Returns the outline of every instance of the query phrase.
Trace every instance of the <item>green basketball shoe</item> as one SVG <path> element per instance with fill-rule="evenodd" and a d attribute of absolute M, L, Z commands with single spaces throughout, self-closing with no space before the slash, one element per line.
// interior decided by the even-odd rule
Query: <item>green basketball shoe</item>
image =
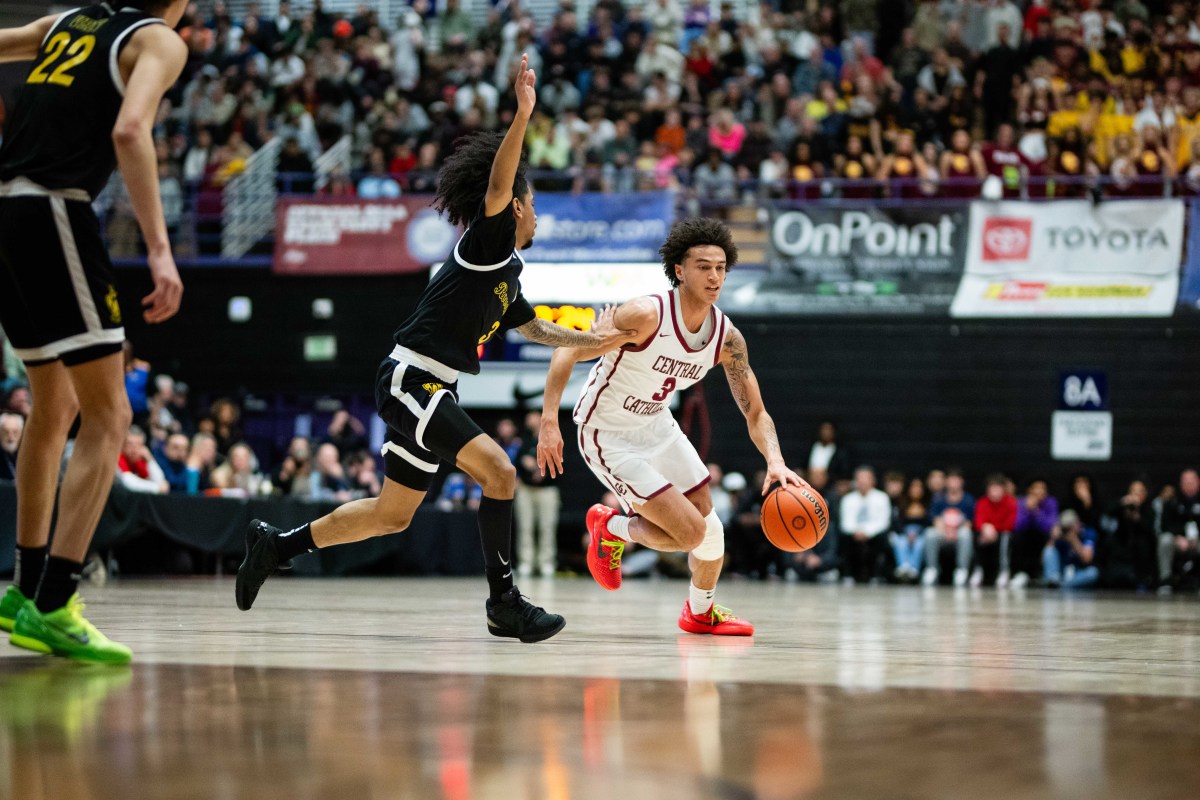
<path fill-rule="evenodd" d="M 24 604 L 29 599 L 16 586 L 10 585 L 0 602 L 0 630 L 11 632 L 14 627 L 16 618 Z"/>
<path fill-rule="evenodd" d="M 83 616 L 84 604 L 77 593 L 70 598 L 65 606 L 48 613 L 40 613 L 32 601 L 26 601 L 17 617 L 10 641 L 13 645 L 41 653 L 57 655 L 81 661 L 120 664 L 128 663 L 133 655 L 128 647 L 110 640 Z"/>

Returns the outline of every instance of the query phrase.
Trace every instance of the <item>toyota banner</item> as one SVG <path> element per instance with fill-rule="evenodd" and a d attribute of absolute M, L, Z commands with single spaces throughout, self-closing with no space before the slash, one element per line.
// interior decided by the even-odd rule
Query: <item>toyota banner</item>
<path fill-rule="evenodd" d="M 967 207 L 963 204 L 931 203 L 911 206 L 782 204 L 771 207 L 768 246 L 771 273 L 756 285 L 734 290 L 721 306 L 787 313 L 944 314 L 951 304 L 963 270 L 968 222 Z"/>
<path fill-rule="evenodd" d="M 1184 234 L 1184 203 L 1178 200 L 1129 200 L 1094 204 L 1087 200 L 1064 200 L 1037 204 L 1017 202 L 977 202 L 972 204 L 965 273 L 950 312 L 954 317 L 1168 317 L 1175 311 Z"/>

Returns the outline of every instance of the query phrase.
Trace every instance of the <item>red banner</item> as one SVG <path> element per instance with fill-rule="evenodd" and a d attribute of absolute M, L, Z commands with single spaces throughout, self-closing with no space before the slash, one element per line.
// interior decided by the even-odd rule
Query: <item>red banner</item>
<path fill-rule="evenodd" d="M 276 239 L 273 268 L 275 274 L 296 275 L 347 275 L 396 274 L 416 272 L 442 261 L 450 254 L 459 237 L 459 231 L 439 216 L 429 205 L 432 197 L 413 196 L 396 199 L 362 200 L 351 198 L 281 198 L 277 205 Z"/>

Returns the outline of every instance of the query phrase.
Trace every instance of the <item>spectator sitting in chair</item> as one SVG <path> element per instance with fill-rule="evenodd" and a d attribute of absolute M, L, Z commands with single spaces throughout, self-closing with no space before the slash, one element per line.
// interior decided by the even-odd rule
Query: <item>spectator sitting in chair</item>
<path fill-rule="evenodd" d="M 346 469 L 352 493 L 360 497 L 378 497 L 383 489 L 375 460 L 369 451 L 364 449 L 353 452 L 347 461 Z"/>
<path fill-rule="evenodd" d="M 817 489 L 821 489 L 831 480 L 835 481 L 842 480 L 850 474 L 849 453 L 837 440 L 837 429 L 832 421 L 826 420 L 819 423 L 816 441 L 811 445 L 807 469 L 809 479 Z"/>
<path fill-rule="evenodd" d="M 333 444 L 325 443 L 318 447 L 314 462 L 314 470 L 311 477 L 311 498 L 340 503 L 348 502 L 351 498 L 351 487 L 340 461 L 338 450 Z"/>
<path fill-rule="evenodd" d="M 1190 467 L 1182 472 L 1179 479 L 1178 491 L 1172 498 L 1163 501 L 1159 537 L 1159 578 L 1163 585 L 1195 590 L 1200 582 L 1200 473 Z"/>
<path fill-rule="evenodd" d="M 216 439 L 209 433 L 199 432 L 192 437 L 190 450 L 187 457 L 187 472 L 188 476 L 187 493 L 191 495 L 199 494 L 210 488 L 211 484 L 210 478 L 217 459 L 217 446 Z"/>
<path fill-rule="evenodd" d="M 1105 530 L 1101 543 L 1099 565 L 1102 584 L 1107 588 L 1122 588 L 1147 589 L 1157 582 L 1155 555 L 1156 542 L 1153 521 L 1153 510 L 1149 500 L 1149 493 L 1144 480 L 1132 480 L 1125 495 L 1108 513 L 1103 523 Z"/>
<path fill-rule="evenodd" d="M 977 539 L 976 544 L 977 566 L 970 583 L 977 585 L 994 582 L 997 588 L 1007 588 L 1011 572 L 1010 559 L 1011 533 L 1015 526 L 1018 511 L 1016 498 L 1006 492 L 1006 478 L 996 473 L 988 478 L 985 496 L 976 503 L 974 521 Z"/>
<path fill-rule="evenodd" d="M 128 430 L 123 448 L 119 457 L 117 477 L 120 483 L 129 491 L 150 494 L 166 494 L 169 490 L 169 486 L 161 469 L 153 458 L 146 444 L 145 434 L 141 428 L 135 425 Z"/>
<path fill-rule="evenodd" d="M 221 489 L 223 494 L 233 494 L 245 496 L 258 495 L 265 477 L 258 471 L 256 458 L 250 446 L 240 441 L 231 446 L 228 457 L 225 463 L 213 470 L 211 480 L 213 487 Z"/>
<path fill-rule="evenodd" d="M 16 413 L 2 412 L 0 416 L 0 480 L 15 481 L 17 458 L 24 427 L 24 418 Z"/>
<path fill-rule="evenodd" d="M 953 584 L 959 587 L 967 585 L 974 549 L 971 525 L 974 519 L 975 499 L 965 491 L 962 472 L 958 469 L 950 469 L 946 471 L 945 491 L 933 498 L 931 510 L 934 525 L 925 532 L 925 565 L 922 582 L 926 586 L 936 585 L 940 577 L 941 558 L 944 552 L 954 551 L 956 566 L 953 577 Z"/>
<path fill-rule="evenodd" d="M 839 515 L 841 529 L 840 546 L 842 561 L 845 567 L 844 582 L 866 582 L 879 577 L 878 566 L 880 561 L 886 558 L 887 538 L 886 534 L 891 522 L 891 504 L 886 494 L 877 488 L 875 472 L 871 467 L 861 466 L 854 472 L 854 490 L 843 497 L 840 504 Z"/>
<path fill-rule="evenodd" d="M 169 487 L 169 492 L 173 494 L 186 494 L 188 490 L 188 465 L 189 441 L 187 437 L 179 432 L 170 435 L 160 448 L 153 452 L 155 458 L 163 472 Z"/>
<path fill-rule="evenodd" d="M 913 478 L 896 501 L 890 537 L 896 561 L 895 577 L 902 582 L 915 582 L 920 574 L 925 546 L 925 531 L 931 524 L 931 509 L 924 483 L 920 478 Z"/>
<path fill-rule="evenodd" d="M 1049 541 L 1042 554 L 1044 580 L 1047 586 L 1067 589 L 1092 587 L 1098 583 L 1100 575 L 1099 569 L 1094 564 L 1097 534 L 1094 529 L 1084 527 L 1077 513 L 1069 509 L 1062 512 L 1058 524 L 1052 529 Z"/>
<path fill-rule="evenodd" d="M 1036 478 L 1029 483 L 1026 494 L 1019 502 L 1017 519 L 1011 539 L 1011 567 L 1014 573 L 1010 584 L 1015 588 L 1023 588 L 1040 573 L 1041 563 L 1040 555 L 1058 521 L 1058 504 L 1056 499 L 1049 495 L 1047 483 L 1044 479 Z"/>

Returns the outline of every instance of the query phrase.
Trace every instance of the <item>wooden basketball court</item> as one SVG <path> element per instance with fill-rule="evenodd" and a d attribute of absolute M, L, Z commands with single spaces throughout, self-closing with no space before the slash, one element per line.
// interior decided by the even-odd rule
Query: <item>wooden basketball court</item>
<path fill-rule="evenodd" d="M 674 626 L 687 589 L 682 582 L 632 582 L 610 595 L 584 579 L 531 581 L 521 587 L 537 602 L 568 617 L 564 633 L 536 646 L 493 638 L 484 629 L 482 579 L 282 579 L 271 579 L 251 613 L 235 610 L 231 580 L 126 581 L 87 592 L 90 619 L 136 651 L 132 668 L 87 667 L 6 647 L 0 651 L 0 799 L 33 800 L 424 798 L 602 798 L 606 800 L 728 798 L 1196 798 L 1200 790 L 1200 605 L 1196 599 L 829 586 L 724 582 L 718 598 L 759 627 L 753 640 L 689 637 Z"/>

